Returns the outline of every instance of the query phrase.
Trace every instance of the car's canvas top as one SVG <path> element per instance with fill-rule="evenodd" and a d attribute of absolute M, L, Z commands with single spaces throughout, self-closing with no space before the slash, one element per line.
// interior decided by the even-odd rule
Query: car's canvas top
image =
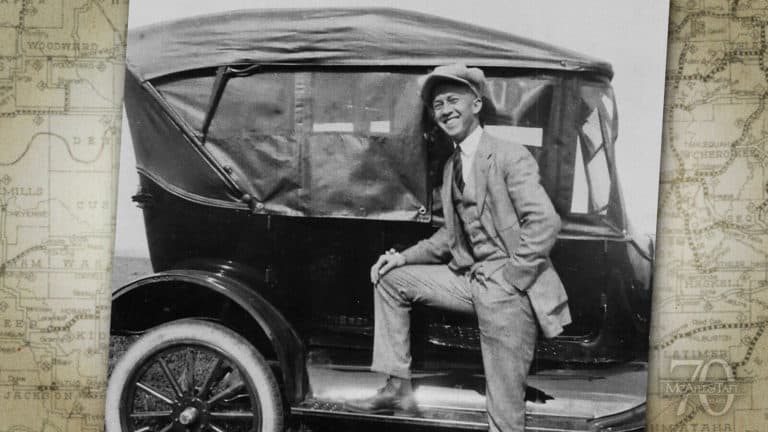
<path fill-rule="evenodd" d="M 429 66 L 457 62 L 484 67 L 538 68 L 556 70 L 591 71 L 610 78 L 613 71 L 609 63 L 550 45 L 501 32 L 425 14 L 399 10 L 378 9 L 311 9 L 243 10 L 195 17 L 143 27 L 129 32 L 127 59 L 128 69 L 142 81 L 178 72 L 229 64 L 271 64 L 369 66 Z"/>

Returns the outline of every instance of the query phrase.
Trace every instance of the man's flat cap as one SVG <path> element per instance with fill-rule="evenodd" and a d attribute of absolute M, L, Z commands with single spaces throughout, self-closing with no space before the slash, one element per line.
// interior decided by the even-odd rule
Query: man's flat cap
<path fill-rule="evenodd" d="M 420 91 L 420 95 L 425 104 L 431 103 L 432 93 L 436 84 L 447 81 L 452 81 L 466 85 L 476 96 L 481 98 L 485 95 L 486 81 L 485 76 L 482 70 L 478 68 L 469 68 L 463 64 L 457 63 L 437 67 L 430 73 L 424 76 L 419 79 Z"/>

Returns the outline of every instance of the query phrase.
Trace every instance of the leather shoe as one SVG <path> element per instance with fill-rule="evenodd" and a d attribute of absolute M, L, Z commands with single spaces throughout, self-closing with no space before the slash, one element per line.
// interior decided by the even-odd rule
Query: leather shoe
<path fill-rule="evenodd" d="M 374 414 L 392 414 L 396 411 L 401 411 L 408 414 L 414 414 L 418 412 L 417 404 L 413 396 L 412 384 L 410 380 L 396 377 L 389 377 L 384 387 L 378 390 L 376 394 L 367 398 L 351 400 L 344 403 L 344 408 L 349 411 L 361 413 Z"/>

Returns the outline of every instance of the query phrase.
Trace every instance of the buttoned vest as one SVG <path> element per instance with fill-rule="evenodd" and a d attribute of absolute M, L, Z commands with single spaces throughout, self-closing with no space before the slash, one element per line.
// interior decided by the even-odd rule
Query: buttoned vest
<path fill-rule="evenodd" d="M 463 233 L 463 240 L 468 249 L 476 262 L 503 259 L 508 257 L 503 245 L 498 237 L 492 237 L 483 226 L 480 219 L 481 215 L 477 204 L 476 197 L 475 184 L 472 176 L 470 176 L 462 194 L 454 182 L 452 189 L 454 208 L 457 213 Z M 491 217 L 487 211 L 485 217 Z M 490 222 L 489 226 L 493 226 Z"/>

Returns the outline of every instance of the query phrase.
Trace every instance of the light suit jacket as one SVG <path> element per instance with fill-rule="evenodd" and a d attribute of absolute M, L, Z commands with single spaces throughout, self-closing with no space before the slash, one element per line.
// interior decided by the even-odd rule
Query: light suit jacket
<path fill-rule="evenodd" d="M 481 223 L 490 235 L 500 238 L 508 253 L 509 259 L 502 269 L 504 277 L 512 289 L 516 289 L 528 295 L 539 324 L 545 337 L 550 338 L 560 334 L 564 326 L 572 322 L 564 288 L 549 258 L 549 253 L 554 244 L 561 225 L 560 220 L 549 198 L 540 183 L 537 163 L 528 150 L 520 144 L 500 140 L 484 131 L 476 152 L 472 171 Z M 445 224 L 429 238 L 421 241 L 402 252 L 408 263 L 443 263 L 450 260 L 448 266 L 457 271 L 472 256 L 463 240 L 463 232 L 451 198 L 453 164 L 451 157 L 444 168 L 441 196 L 444 209 Z"/>

